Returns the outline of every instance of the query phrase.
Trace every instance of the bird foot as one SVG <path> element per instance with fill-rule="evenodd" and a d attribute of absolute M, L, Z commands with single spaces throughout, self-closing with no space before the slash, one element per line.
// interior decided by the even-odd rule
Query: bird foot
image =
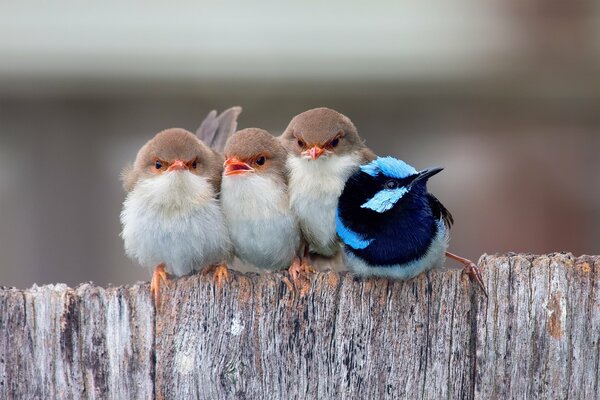
<path fill-rule="evenodd" d="M 169 284 L 169 281 L 167 276 L 166 269 L 164 264 L 159 264 L 155 269 L 152 275 L 150 286 L 150 291 L 153 296 L 156 308 L 158 308 L 160 304 L 160 288 L 161 280 L 168 288 Z"/>
<path fill-rule="evenodd" d="M 222 289 L 224 282 L 229 282 L 230 278 L 229 270 L 225 263 L 220 263 L 222 264 L 217 264 L 209 267 L 203 271 L 205 275 L 211 273 L 213 274 L 213 283 L 216 283 L 219 289 Z"/>
<path fill-rule="evenodd" d="M 478 266 L 473 262 L 469 260 L 451 253 L 446 252 L 446 256 L 459 262 L 464 265 L 463 272 L 465 274 L 472 280 L 474 280 L 482 290 L 486 298 L 488 298 L 488 294 L 484 284 L 482 276 Z"/>
<path fill-rule="evenodd" d="M 310 275 L 315 273 L 316 271 L 309 262 L 305 259 L 300 260 L 299 258 L 296 258 L 288 270 L 293 282 L 295 287 L 299 290 L 302 297 L 309 291 L 310 287 Z"/>

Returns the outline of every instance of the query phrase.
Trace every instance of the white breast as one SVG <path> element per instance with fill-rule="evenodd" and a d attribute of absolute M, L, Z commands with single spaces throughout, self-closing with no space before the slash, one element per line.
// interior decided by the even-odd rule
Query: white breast
<path fill-rule="evenodd" d="M 290 175 L 289 187 L 291 207 L 297 218 L 304 236 L 314 252 L 326 256 L 333 256 L 339 248 L 335 226 L 335 212 L 339 198 L 349 177 L 358 170 L 360 163 L 358 154 L 340 156 L 331 155 L 314 160 L 307 158 L 290 155 L 287 162 Z"/>
<path fill-rule="evenodd" d="M 221 193 L 221 202 L 236 255 L 243 261 L 260 268 L 275 270 L 289 267 L 297 253 L 300 241 L 300 232 L 294 216 L 289 207 L 289 198 L 284 186 L 270 179 L 252 173 L 244 175 L 228 176 L 223 177 Z"/>
<path fill-rule="evenodd" d="M 448 246 L 449 237 L 449 233 L 443 221 L 440 219 L 437 223 L 438 227 L 438 231 L 431 244 L 427 252 L 420 258 L 411 262 L 399 265 L 381 266 L 373 266 L 366 263 L 363 260 L 348 252 L 345 252 L 344 257 L 345 263 L 351 271 L 358 275 L 365 276 L 380 276 L 394 279 L 407 280 L 429 270 L 442 267 L 445 259 L 445 252 Z"/>
<path fill-rule="evenodd" d="M 143 266 L 151 268 L 161 263 L 165 263 L 169 272 L 175 275 L 180 276 L 206 266 L 227 260 L 230 256 L 231 246 L 223 215 L 211 185 L 206 179 L 187 172 L 173 172 L 139 182 L 126 198 L 121 214 L 122 234 L 127 255 L 135 259 Z"/>

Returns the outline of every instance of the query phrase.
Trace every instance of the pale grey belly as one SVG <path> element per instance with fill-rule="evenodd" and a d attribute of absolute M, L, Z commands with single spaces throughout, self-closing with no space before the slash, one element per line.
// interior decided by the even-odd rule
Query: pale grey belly
<path fill-rule="evenodd" d="M 132 246 L 141 264 L 150 268 L 164 262 L 168 272 L 180 276 L 210 265 L 224 261 L 229 257 L 231 245 L 224 222 L 217 212 L 199 213 L 166 220 L 149 216 L 141 217 L 145 219 L 140 222 Z"/>
<path fill-rule="evenodd" d="M 230 232 L 236 255 L 243 261 L 259 268 L 273 270 L 288 268 L 297 254 L 300 240 L 300 234 L 294 218 L 290 215 L 281 214 L 277 217 L 266 219 L 237 219 L 229 225 Z"/>
<path fill-rule="evenodd" d="M 309 245 L 311 250 L 321 255 L 329 257 L 334 256 L 339 250 L 339 245 L 335 225 L 335 212 L 338 200 L 338 195 L 332 195 L 319 198 L 313 198 L 306 196 L 300 197 L 292 204 L 293 208 L 296 213 L 302 233 Z"/>

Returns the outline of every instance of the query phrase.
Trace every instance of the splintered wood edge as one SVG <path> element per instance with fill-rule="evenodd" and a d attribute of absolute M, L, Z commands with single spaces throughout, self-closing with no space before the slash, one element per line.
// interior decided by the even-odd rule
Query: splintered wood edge
<path fill-rule="evenodd" d="M 585 255 L 575 256 L 567 251 L 545 254 L 516 253 L 494 254 L 483 253 L 477 263 L 486 282 L 491 268 L 504 267 L 509 260 L 522 260 L 528 262 L 533 267 L 534 261 L 552 260 L 567 267 L 576 267 L 583 273 L 591 273 L 595 263 L 600 262 L 600 255 Z M 105 295 L 115 294 L 126 290 L 130 295 L 138 292 L 149 291 L 150 287 L 149 281 L 141 281 L 131 284 L 104 287 L 96 285 L 92 282 L 88 281 L 72 287 L 62 283 L 39 285 L 35 284 L 29 288 L 23 289 L 12 287 L 0 286 L 0 292 L 35 296 L 41 294 L 70 292 L 78 295 L 87 291 L 104 291 Z M 335 287 L 348 275 L 352 276 L 353 281 L 358 284 L 375 280 L 386 280 L 388 279 L 374 277 L 368 278 L 354 277 L 350 271 L 341 271 L 326 270 L 317 272 L 311 276 L 311 290 L 318 288 L 325 283 Z M 285 278 L 290 279 L 288 271 L 242 272 L 230 268 L 230 277 L 236 280 L 249 279 L 254 282 L 269 285 L 285 283 Z M 169 276 L 172 288 L 181 286 L 188 280 L 194 278 L 194 282 L 199 282 L 203 284 L 214 285 L 212 274 L 202 274 L 202 270 L 180 277 Z M 429 273 L 433 279 L 447 277 L 451 274 L 461 272 L 461 266 L 457 264 L 451 266 L 447 265 L 441 270 L 434 270 Z M 425 278 L 427 272 L 404 282 L 413 283 Z"/>

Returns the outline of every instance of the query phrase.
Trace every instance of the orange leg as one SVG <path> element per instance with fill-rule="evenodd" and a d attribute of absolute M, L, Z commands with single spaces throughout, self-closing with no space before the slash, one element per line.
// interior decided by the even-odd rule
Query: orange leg
<path fill-rule="evenodd" d="M 154 297 L 155 305 L 158 309 L 160 298 L 160 286 L 161 280 L 168 288 L 169 282 L 166 271 L 165 264 L 161 262 L 155 269 L 152 276 L 151 283 L 150 287 L 151 293 Z"/>
<path fill-rule="evenodd" d="M 293 262 L 288 271 L 294 282 L 297 282 L 300 277 L 302 276 L 308 279 L 308 275 L 317 272 L 312 266 L 310 260 L 309 249 L 308 244 L 304 244 L 303 257 L 296 257 Z"/>
<path fill-rule="evenodd" d="M 462 257 L 456 255 L 448 252 L 445 252 L 446 257 L 447 257 L 457 261 L 464 265 L 463 272 L 468 275 L 470 279 L 475 280 L 482 290 L 486 298 L 489 297 L 483 281 L 481 274 L 477 265 L 471 261 Z"/>
<path fill-rule="evenodd" d="M 308 253 L 308 246 L 306 246 L 306 250 L 303 257 L 299 258 L 295 258 L 292 264 L 289 268 L 288 271 L 293 282 L 295 287 L 299 289 L 301 296 L 309 292 L 310 286 L 310 275 L 317 271 L 312 267 Z M 290 285 L 284 280 L 285 283 L 290 287 Z"/>
<path fill-rule="evenodd" d="M 228 268 L 226 263 L 221 263 L 209 267 L 204 270 L 204 274 L 213 273 L 213 282 L 217 283 L 219 289 L 223 288 L 223 282 L 227 282 L 230 280 L 230 276 Z"/>
<path fill-rule="evenodd" d="M 309 245 L 305 242 L 304 253 L 304 254 L 301 261 L 302 265 L 302 268 L 305 274 L 312 274 L 317 273 L 315 269 L 312 265 L 310 259 L 309 249 Z"/>
<path fill-rule="evenodd" d="M 289 268 L 288 271 L 293 281 L 297 281 L 301 273 L 302 269 L 302 264 L 299 258 L 295 258 L 293 262 Z"/>

